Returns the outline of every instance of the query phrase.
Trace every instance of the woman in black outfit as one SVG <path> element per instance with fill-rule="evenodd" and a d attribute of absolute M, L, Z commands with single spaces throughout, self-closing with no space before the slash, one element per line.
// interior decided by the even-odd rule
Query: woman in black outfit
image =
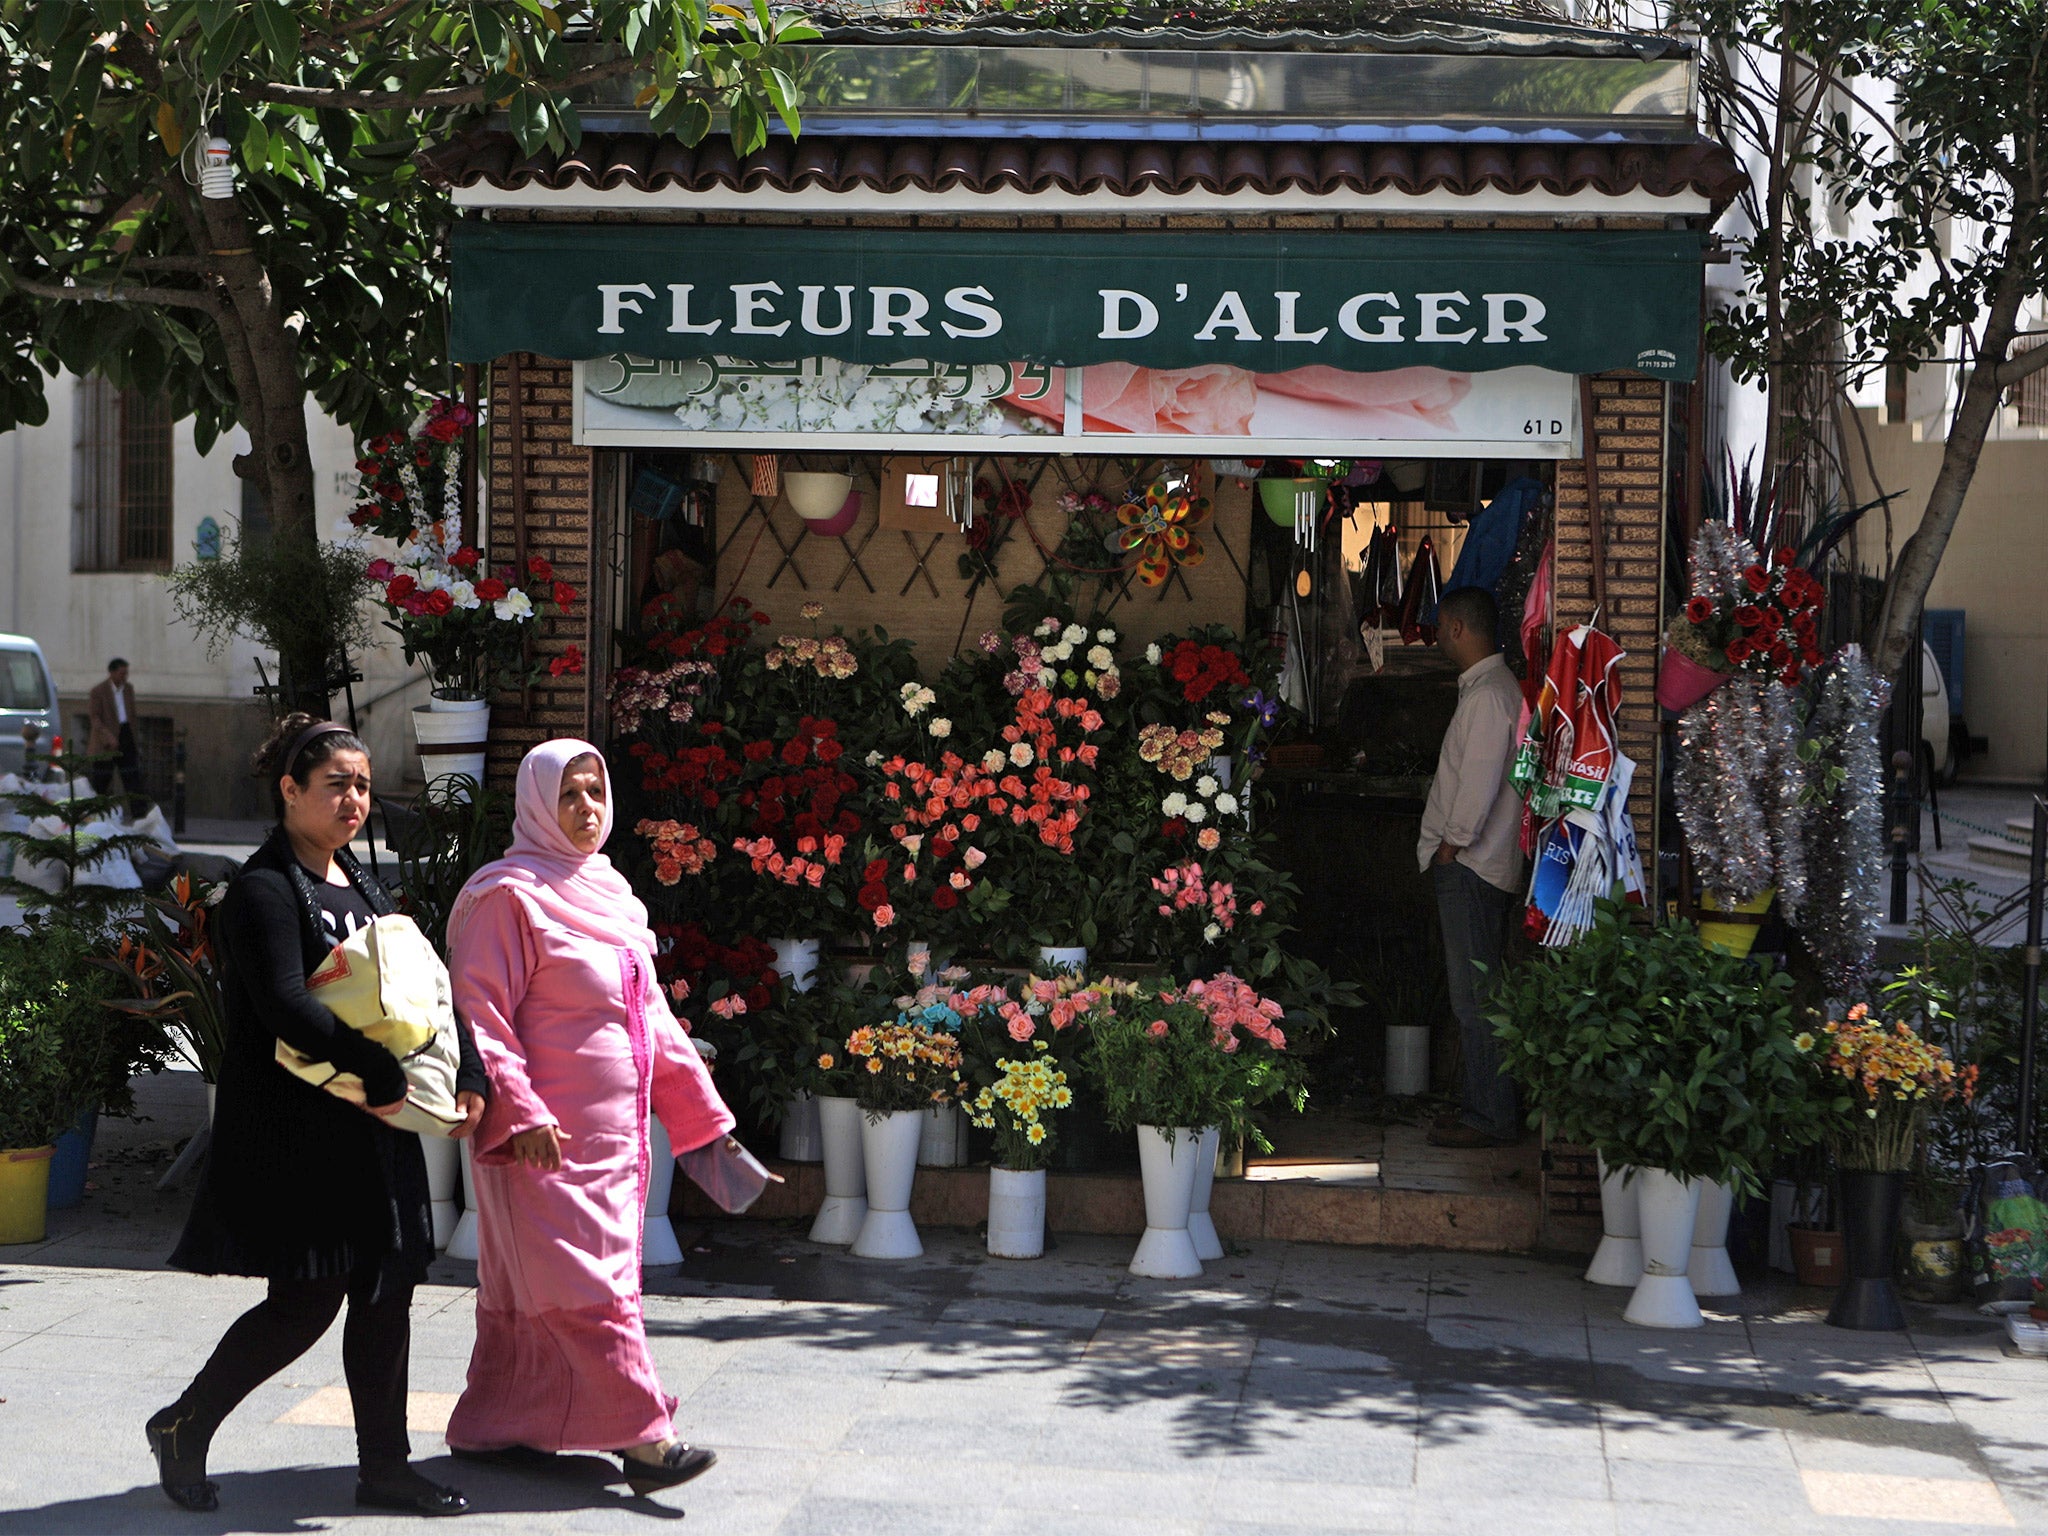
<path fill-rule="evenodd" d="M 299 713 L 284 720 L 256 756 L 257 774 L 276 784 L 281 823 L 231 883 L 215 922 L 227 1032 L 208 1165 L 172 1264 L 188 1271 L 266 1277 L 269 1297 L 234 1322 L 186 1393 L 146 1424 L 163 1487 L 175 1503 L 200 1512 L 217 1508 L 217 1485 L 205 1478 L 207 1447 L 218 1426 L 245 1396 L 316 1343 L 347 1301 L 343 1356 L 357 1429 L 359 1505 L 431 1515 L 458 1515 L 468 1507 L 461 1493 L 429 1481 L 410 1468 L 406 1419 L 410 1301 L 434 1254 L 425 1167 L 418 1137 L 382 1123 L 405 1101 L 406 1082 L 396 1057 L 344 1024 L 309 995 L 305 983 L 333 946 L 393 904 L 347 850 L 369 811 L 370 760 L 360 740 L 343 727 Z M 273 1059 L 277 1040 L 362 1078 L 369 1114 L 289 1074 Z M 466 1136 L 481 1118 L 488 1083 L 465 1024 L 457 1085 Z"/>

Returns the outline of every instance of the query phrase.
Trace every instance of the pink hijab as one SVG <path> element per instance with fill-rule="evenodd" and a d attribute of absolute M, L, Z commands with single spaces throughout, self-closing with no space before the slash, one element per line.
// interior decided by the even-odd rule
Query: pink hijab
<path fill-rule="evenodd" d="M 556 811 L 563 776 L 569 763 L 584 756 L 595 757 L 606 777 L 600 848 L 611 834 L 614 814 L 609 774 L 601 752 L 584 741 L 564 738 L 544 742 L 528 752 L 519 767 L 516 785 L 516 815 L 512 842 L 504 857 L 482 867 L 467 880 L 451 912 L 448 927 L 451 950 L 481 896 L 500 889 L 518 890 L 556 924 L 609 945 L 631 943 L 653 957 L 647 909 L 604 853 L 583 854 L 560 827 Z"/>

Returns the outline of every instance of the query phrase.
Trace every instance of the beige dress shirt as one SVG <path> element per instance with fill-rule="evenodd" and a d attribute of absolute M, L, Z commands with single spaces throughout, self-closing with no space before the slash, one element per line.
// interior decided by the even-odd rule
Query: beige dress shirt
<path fill-rule="evenodd" d="M 1441 843 L 1457 848 L 1456 860 L 1499 889 L 1519 893 L 1524 865 L 1519 843 L 1521 801 L 1508 779 L 1522 701 L 1520 688 L 1501 655 L 1495 654 L 1467 669 L 1458 679 L 1459 701 L 1443 742 L 1423 818 L 1418 846 L 1418 864 L 1426 873 Z"/>

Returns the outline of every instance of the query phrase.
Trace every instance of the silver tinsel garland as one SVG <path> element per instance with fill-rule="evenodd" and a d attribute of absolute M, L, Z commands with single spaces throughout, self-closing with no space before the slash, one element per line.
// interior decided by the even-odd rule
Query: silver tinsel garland
<path fill-rule="evenodd" d="M 1805 847 L 1812 810 L 1807 800 L 1808 769 L 1798 755 L 1803 732 L 1797 691 L 1771 679 L 1761 680 L 1760 701 L 1764 711 L 1767 767 L 1764 806 L 1769 823 L 1780 911 L 1789 923 L 1800 926 L 1808 904 L 1808 861 Z"/>
<path fill-rule="evenodd" d="M 1822 748 L 1812 771 L 1814 784 L 1825 785 L 1830 765 L 1844 770 L 1842 779 L 1821 800 L 1807 824 L 1808 909 L 1802 932 L 1832 994 L 1856 1000 L 1867 990 L 1873 971 L 1885 863 L 1884 778 L 1878 743 L 1878 722 L 1886 701 L 1888 686 L 1874 676 L 1860 647 L 1850 646 L 1826 668 L 1808 733 Z"/>
<path fill-rule="evenodd" d="M 1777 872 L 1767 807 L 1780 803 L 1771 781 L 1773 755 L 1769 745 L 1768 712 L 1761 694 L 1766 681 L 1752 674 L 1739 672 L 1684 713 L 1679 725 L 1679 755 L 1673 771 L 1676 806 L 1695 868 L 1705 888 L 1725 900 L 1742 903 L 1776 884 Z"/>

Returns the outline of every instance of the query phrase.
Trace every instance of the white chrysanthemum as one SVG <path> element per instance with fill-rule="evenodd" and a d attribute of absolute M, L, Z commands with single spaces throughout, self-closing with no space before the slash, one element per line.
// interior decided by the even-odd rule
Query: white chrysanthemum
<path fill-rule="evenodd" d="M 456 608 L 462 610 L 472 610 L 482 605 L 476 593 L 473 584 L 466 580 L 457 580 L 450 585 L 450 594 Z"/>
<path fill-rule="evenodd" d="M 1086 627 L 1077 623 L 1068 625 L 1062 632 L 1061 639 L 1069 646 L 1086 641 L 1087 633 Z"/>
<path fill-rule="evenodd" d="M 1162 653 L 1160 647 L 1155 643 L 1148 644 L 1144 653 L 1147 663 L 1156 666 L 1160 661 Z"/>
<path fill-rule="evenodd" d="M 1191 824 L 1199 824 L 1206 819 L 1208 813 L 1207 807 L 1198 800 L 1193 800 L 1188 803 L 1184 815 Z"/>
<path fill-rule="evenodd" d="M 509 622 L 524 622 L 532 617 L 534 610 L 532 601 L 524 591 L 515 589 L 506 597 L 495 602 L 492 609 L 499 620 Z"/>
<path fill-rule="evenodd" d="M 1233 793 L 1226 791 L 1215 795 L 1214 800 L 1215 808 L 1219 814 L 1229 815 L 1235 813 L 1239 808 L 1239 802 Z"/>
<path fill-rule="evenodd" d="M 952 723 L 949 718 L 940 717 L 933 720 L 928 727 L 931 737 L 943 739 L 951 735 L 952 729 Z"/>
<path fill-rule="evenodd" d="M 1018 767 L 1029 766 L 1033 759 L 1033 750 L 1030 744 L 1021 741 L 1011 745 L 1008 754 L 1009 762 Z"/>
<path fill-rule="evenodd" d="M 1117 631 L 1112 627 L 1105 627 L 1096 632 L 1097 641 L 1106 645 L 1114 645 L 1118 637 Z"/>
<path fill-rule="evenodd" d="M 1097 645 L 1088 651 L 1086 659 L 1091 667 L 1101 669 L 1109 667 L 1115 658 L 1105 645 Z"/>
<path fill-rule="evenodd" d="M 1212 775 L 1204 774 L 1196 782 L 1196 790 L 1204 799 L 1215 797 L 1220 786 L 1217 779 Z"/>
<path fill-rule="evenodd" d="M 1169 817 L 1183 815 L 1189 808 L 1188 798 L 1183 792 L 1176 791 L 1166 796 L 1162 803 L 1162 811 Z"/>

